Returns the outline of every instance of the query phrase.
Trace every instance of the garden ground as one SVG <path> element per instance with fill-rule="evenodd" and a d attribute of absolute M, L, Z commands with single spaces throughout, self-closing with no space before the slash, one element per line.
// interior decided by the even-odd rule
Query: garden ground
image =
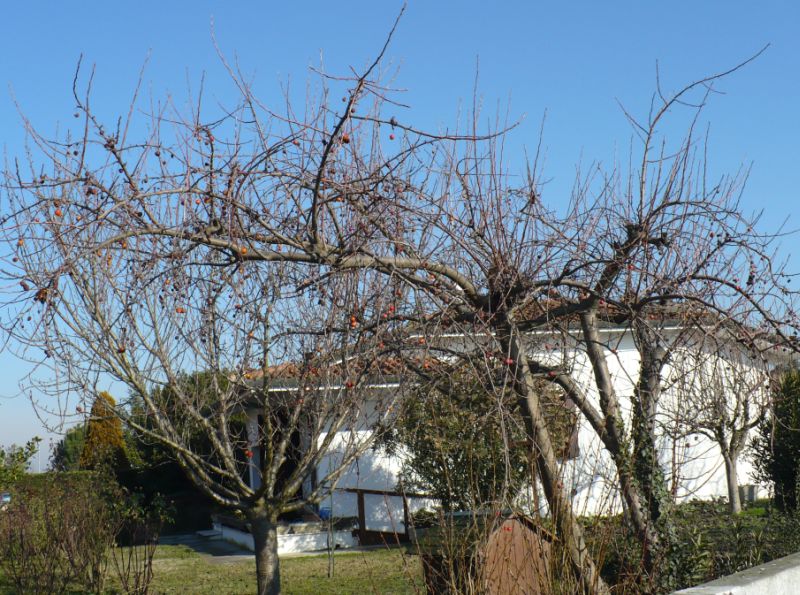
<path fill-rule="evenodd" d="M 733 517 L 729 516 L 724 502 L 696 502 L 679 506 L 675 512 L 677 558 L 672 562 L 679 567 L 676 586 L 684 587 L 694 585 L 795 552 L 800 551 L 800 516 L 779 514 L 764 501 Z M 328 578 L 328 559 L 325 554 L 282 557 L 281 562 L 283 592 L 292 595 L 359 594 L 401 594 L 424 593 L 420 556 L 401 548 L 360 551 L 337 551 L 334 578 Z M 223 595 L 249 594 L 255 591 L 255 563 L 251 557 L 218 552 L 213 555 L 199 552 L 185 544 L 159 546 L 155 554 L 152 592 L 160 594 Z M 603 572 L 607 579 L 616 583 L 616 593 L 626 594 L 639 592 L 631 561 L 636 562 L 635 549 L 625 553 L 627 548 L 637 546 L 626 537 L 619 518 L 585 519 L 592 548 L 602 562 Z M 13 595 L 11 585 L 0 575 L 0 595 Z M 110 572 L 107 593 L 118 593 L 114 580 Z"/>
<path fill-rule="evenodd" d="M 421 578 L 419 558 L 400 549 L 336 553 L 334 578 L 327 578 L 328 560 L 327 555 L 317 556 L 289 557 L 281 559 L 283 591 L 289 595 L 356 594 L 378 593 L 395 594 L 415 593 L 421 591 Z M 184 546 L 161 546 L 157 552 L 154 564 L 154 587 L 157 592 L 167 594 L 190 593 L 199 595 L 242 594 L 254 592 L 255 580 L 255 564 L 253 560 L 215 563 L 212 557 L 199 554 Z"/>
<path fill-rule="evenodd" d="M 397 548 L 366 551 L 336 553 L 334 578 L 327 578 L 328 562 L 327 555 L 281 558 L 283 590 L 287 595 L 368 594 L 407 594 L 423 592 L 419 558 Z M 157 549 L 154 561 L 154 578 L 151 591 L 160 594 L 224 595 L 250 594 L 255 592 L 255 560 L 220 561 L 213 556 L 198 553 L 186 545 L 162 545 Z M 13 590 L 0 578 L 0 595 L 13 595 Z M 110 585 L 113 593 L 113 579 Z"/>

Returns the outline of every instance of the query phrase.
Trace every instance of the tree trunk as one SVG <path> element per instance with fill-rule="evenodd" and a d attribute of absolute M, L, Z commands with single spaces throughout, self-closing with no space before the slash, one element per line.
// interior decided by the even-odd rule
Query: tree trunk
<path fill-rule="evenodd" d="M 563 541 L 574 573 L 580 584 L 583 593 L 604 595 L 609 593 L 608 587 L 600 576 L 596 566 L 588 551 L 582 528 L 573 512 L 571 504 L 564 494 L 563 484 L 559 476 L 557 461 L 536 390 L 533 385 L 533 378 L 528 365 L 522 340 L 515 328 L 507 329 L 502 341 L 515 363 L 515 390 L 519 396 L 520 408 L 527 427 L 537 471 L 558 535 Z"/>
<path fill-rule="evenodd" d="M 663 556 L 664 545 L 654 517 L 662 509 L 653 499 L 655 494 L 646 489 L 658 485 L 664 487 L 664 482 L 657 479 L 664 476 L 657 464 L 653 435 L 655 406 L 659 390 L 658 375 L 661 366 L 655 359 L 655 352 L 642 353 L 643 362 L 649 364 L 641 372 L 640 380 L 635 389 L 633 418 L 635 431 L 642 442 L 632 444 L 626 433 L 619 402 L 606 359 L 604 347 L 597 330 L 597 312 L 589 311 L 580 314 L 582 331 L 587 354 L 592 367 L 604 423 L 600 439 L 614 462 L 617 469 L 620 492 L 623 499 L 627 519 L 635 531 L 643 549 L 643 568 L 647 576 L 653 578 L 657 575 L 657 564 Z M 644 396 L 644 409 L 637 410 L 636 400 Z M 637 470 L 647 479 L 644 486 L 637 477 Z"/>
<path fill-rule="evenodd" d="M 723 453 L 723 457 L 725 465 L 728 491 L 730 512 L 734 514 L 741 512 L 741 502 L 739 492 L 737 469 L 737 457 L 728 455 Z"/>
<path fill-rule="evenodd" d="M 278 544 L 277 533 L 277 521 L 276 517 L 263 508 L 259 507 L 246 512 L 250 525 L 252 534 L 254 539 L 258 595 L 279 595 L 281 591 L 280 570 L 277 549 Z"/>
<path fill-rule="evenodd" d="M 638 500 L 644 505 L 646 514 L 646 525 L 640 533 L 645 550 L 644 565 L 647 574 L 652 577 L 664 574 L 660 579 L 663 584 L 668 584 L 672 578 L 670 565 L 658 568 L 664 562 L 670 547 L 671 523 L 668 512 L 672 504 L 664 471 L 659 460 L 656 439 L 656 417 L 662 382 L 661 373 L 668 355 L 657 333 L 647 322 L 635 317 L 632 328 L 636 346 L 640 356 L 639 378 L 634 388 L 632 403 L 631 435 L 632 439 L 631 460 L 634 479 L 633 487 L 638 493 Z"/>
<path fill-rule="evenodd" d="M 657 334 L 643 321 L 636 319 L 633 323 L 634 338 L 640 355 L 640 366 L 639 377 L 634 389 L 632 404 L 633 471 L 644 501 L 648 507 L 649 519 L 652 523 L 657 523 L 671 503 L 665 475 L 659 460 L 656 442 L 656 420 L 657 408 L 661 393 L 661 374 L 667 355 L 665 349 L 660 346 Z"/>

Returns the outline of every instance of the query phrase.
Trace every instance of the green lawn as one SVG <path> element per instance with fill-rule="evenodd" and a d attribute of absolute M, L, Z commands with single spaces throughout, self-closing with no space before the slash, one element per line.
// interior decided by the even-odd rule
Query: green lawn
<path fill-rule="evenodd" d="M 327 578 L 328 559 L 326 555 L 318 556 L 282 558 L 281 563 L 283 592 L 290 595 L 360 594 L 407 594 L 424 592 L 421 586 L 421 571 L 419 558 L 399 549 L 347 553 L 337 552 L 335 560 L 335 578 Z M 255 563 L 251 560 L 235 562 L 220 562 L 209 556 L 199 554 L 184 546 L 164 546 L 158 548 L 154 562 L 154 579 L 151 592 L 161 594 L 230 595 L 255 593 Z M 0 595 L 11 595 L 15 592 L 0 578 Z M 115 593 L 113 575 L 110 571 L 109 593 Z"/>
<path fill-rule="evenodd" d="M 383 594 L 401 594 L 421 592 L 421 575 L 419 558 L 402 550 L 395 549 L 353 553 L 337 553 L 335 560 L 335 578 L 327 578 L 328 556 L 299 557 L 285 558 L 281 560 L 283 592 L 291 595 L 354 594 L 378 593 Z M 229 562 L 214 562 L 212 558 L 200 555 L 180 546 L 160 546 L 154 564 L 154 585 L 156 592 L 167 594 L 190 593 L 199 595 L 234 594 L 254 593 L 255 561 Z"/>

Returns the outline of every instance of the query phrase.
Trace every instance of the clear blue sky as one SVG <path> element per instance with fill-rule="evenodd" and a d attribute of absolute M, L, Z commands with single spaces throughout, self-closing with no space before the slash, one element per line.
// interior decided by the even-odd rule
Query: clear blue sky
<path fill-rule="evenodd" d="M 544 144 L 547 156 L 545 200 L 559 202 L 567 197 L 577 162 L 606 161 L 626 152 L 632 134 L 616 101 L 644 116 L 654 84 L 657 60 L 667 89 L 734 65 L 769 43 L 772 47 L 758 60 L 723 83 L 705 116 L 711 124 L 711 160 L 715 171 L 733 171 L 741 164 L 754 164 L 744 201 L 746 209 L 765 209 L 764 227 L 775 227 L 788 216 L 792 227 L 800 226 L 800 195 L 795 177 L 800 170 L 800 34 L 800 5 L 791 1 L 675 1 L 671 2 L 574 0 L 570 2 L 411 0 L 388 56 L 388 63 L 400 68 L 395 84 L 409 90 L 402 99 L 412 106 L 402 117 L 422 127 L 453 125 L 460 102 L 470 103 L 478 60 L 480 65 L 479 89 L 490 112 L 510 101 L 512 114 L 526 119 L 512 136 L 511 149 L 535 146 L 542 117 L 547 110 Z M 237 55 L 244 70 L 255 75 L 257 91 L 267 103 L 279 104 L 279 83 L 290 77 L 294 86 L 302 88 L 322 55 L 327 71 L 340 74 L 373 58 L 401 5 L 399 1 L 214 2 L 199 0 L 118 2 L 29 1 L 4 3 L 0 27 L 0 144 L 7 155 L 21 155 L 24 137 L 11 93 L 34 124 L 47 133 L 72 116 L 71 81 L 79 55 L 97 68 L 93 102 L 107 119 L 125 113 L 137 74 L 149 53 L 145 90 L 158 98 L 168 93 L 184 98 L 188 79 L 194 86 L 205 72 L 207 93 L 223 102 L 233 94 L 211 40 L 211 22 L 223 53 Z M 0 366 L 0 445 L 45 434 L 26 397 L 15 398 L 25 366 L 3 353 Z M 791 236 L 784 241 L 784 255 L 789 257 L 800 249 L 800 239 Z"/>

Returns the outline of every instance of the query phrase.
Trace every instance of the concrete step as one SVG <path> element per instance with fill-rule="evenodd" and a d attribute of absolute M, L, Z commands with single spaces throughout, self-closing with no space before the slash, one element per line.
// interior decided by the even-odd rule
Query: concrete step
<path fill-rule="evenodd" d="M 188 534 L 182 534 L 178 535 L 163 535 L 159 537 L 159 543 L 163 545 L 176 545 L 187 542 L 185 540 L 196 539 L 200 539 L 195 536 Z"/>
<path fill-rule="evenodd" d="M 200 537 L 207 540 L 218 540 L 222 538 L 222 532 L 217 530 L 211 529 L 206 530 L 201 530 L 196 532 L 195 534 Z"/>

